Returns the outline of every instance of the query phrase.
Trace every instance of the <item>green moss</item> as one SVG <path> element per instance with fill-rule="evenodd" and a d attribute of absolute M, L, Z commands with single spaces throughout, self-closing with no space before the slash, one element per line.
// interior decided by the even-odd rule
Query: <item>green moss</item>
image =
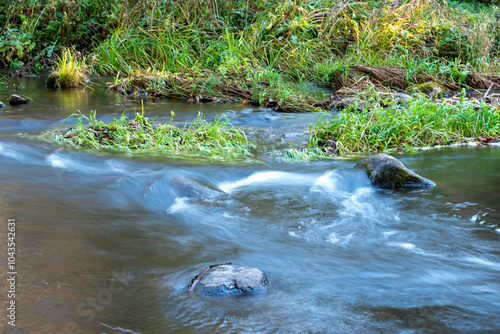
<path fill-rule="evenodd" d="M 435 82 L 428 82 L 416 85 L 415 85 L 408 88 L 407 91 L 411 93 L 422 93 L 428 96 L 435 97 L 441 96 L 442 94 L 445 98 L 446 97 L 453 95 L 453 92 L 443 85 Z"/>

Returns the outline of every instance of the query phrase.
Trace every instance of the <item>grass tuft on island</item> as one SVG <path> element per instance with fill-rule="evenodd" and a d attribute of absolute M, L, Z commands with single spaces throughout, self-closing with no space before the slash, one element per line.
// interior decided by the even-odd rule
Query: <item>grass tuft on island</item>
<path fill-rule="evenodd" d="M 58 59 L 54 63 L 54 70 L 47 79 L 47 87 L 52 88 L 64 88 L 82 86 L 86 84 L 88 80 L 86 75 L 87 67 L 85 63 L 85 59 L 78 59 L 75 50 L 66 49 Z"/>
<path fill-rule="evenodd" d="M 416 96 L 409 102 L 402 104 L 392 103 L 385 107 L 377 106 L 358 112 L 353 106 L 335 115 L 327 114 L 323 115 L 315 125 L 311 125 L 309 148 L 295 151 L 287 152 L 288 158 L 299 158 L 314 156 L 335 156 L 358 153 L 380 152 L 401 149 L 412 151 L 418 148 L 446 145 L 474 140 L 482 142 L 488 142 L 496 140 L 500 135 L 500 118 L 499 111 L 494 107 L 488 105 L 483 101 L 475 105 L 461 98 L 456 105 L 441 102 L 436 102 L 420 96 Z"/>
<path fill-rule="evenodd" d="M 171 124 L 175 112 L 171 113 L 170 124 L 156 124 L 141 113 L 136 112 L 134 118 L 130 119 L 125 115 L 114 119 L 111 123 L 107 124 L 97 119 L 96 112 L 91 110 L 90 115 L 74 114 L 68 117 L 75 120 L 75 126 L 58 133 L 52 133 L 52 137 L 60 144 L 68 143 L 74 145 L 99 150 L 103 149 L 129 152 L 148 152 L 165 154 L 169 156 L 202 157 L 217 160 L 237 160 L 253 157 L 250 151 L 254 145 L 247 140 L 245 133 L 231 125 L 225 116 L 218 117 L 211 122 L 207 122 L 200 112 L 191 125 L 185 125 L 181 128 L 176 127 Z"/>

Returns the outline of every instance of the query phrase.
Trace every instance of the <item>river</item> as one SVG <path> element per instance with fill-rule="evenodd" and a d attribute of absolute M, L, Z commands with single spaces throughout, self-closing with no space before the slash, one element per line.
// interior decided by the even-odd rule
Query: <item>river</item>
<path fill-rule="evenodd" d="M 259 162 L 234 164 L 166 158 L 152 155 L 131 156 L 113 152 L 96 152 L 63 147 L 38 139 L 38 134 L 61 125 L 65 118 L 79 110 L 84 114 L 95 109 L 106 121 L 142 107 L 139 101 L 105 92 L 104 80 L 92 89 L 46 90 L 43 78 L 9 79 L 9 87 L 1 86 L 0 97 L 6 104 L 9 94 L 18 92 L 34 98 L 31 104 L 0 109 L 0 192 L 2 299 L 1 333 L 395 333 L 500 333 L 500 147 L 452 147 L 395 156 L 411 169 L 437 183 L 435 188 L 420 190 L 382 190 L 371 187 L 363 172 L 353 169 L 357 159 L 307 163 L 289 163 L 269 154 Z M 318 119 L 318 114 L 282 114 L 235 104 L 198 104 L 172 100 L 149 100 L 145 105 L 146 116 L 168 120 L 173 109 L 176 123 L 190 122 L 200 110 L 210 118 L 225 113 L 234 125 L 261 133 L 271 147 L 291 138 L 302 141 L 301 134 Z M 234 298 L 208 298 L 187 293 L 188 281 L 210 264 L 228 262 L 258 268 L 266 273 L 272 286 L 267 294 Z M 7 310 L 7 219 L 16 220 L 16 327 L 8 325 Z M 175 177 L 188 177 L 224 190 L 224 196 L 211 199 L 182 198 L 170 184 Z"/>

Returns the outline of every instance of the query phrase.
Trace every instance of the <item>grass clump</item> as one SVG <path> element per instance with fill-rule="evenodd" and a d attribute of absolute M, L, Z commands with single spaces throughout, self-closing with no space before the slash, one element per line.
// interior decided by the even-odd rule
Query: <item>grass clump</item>
<path fill-rule="evenodd" d="M 129 119 L 124 115 L 108 124 L 97 119 L 96 112 L 92 111 L 89 117 L 79 114 L 70 116 L 75 122 L 75 126 L 54 135 L 57 143 L 65 143 L 95 149 L 109 149 L 130 152 L 146 152 L 163 153 L 169 155 L 200 156 L 212 159 L 227 160 L 251 157 L 250 149 L 254 146 L 247 139 L 244 132 L 231 125 L 225 116 L 219 117 L 208 123 L 200 112 L 197 117 L 190 126 L 186 125 L 181 128 L 171 125 L 173 113 L 169 124 L 155 124 L 142 114 L 136 113 L 134 119 Z"/>
<path fill-rule="evenodd" d="M 378 152 L 397 149 L 414 150 L 415 148 L 449 144 L 466 141 L 477 137 L 495 138 L 500 135 L 500 116 L 498 110 L 482 102 L 478 105 L 466 102 L 462 98 L 457 105 L 435 102 L 422 97 L 418 97 L 404 105 L 391 104 L 386 108 L 376 106 L 369 110 L 365 109 L 362 113 L 353 112 L 352 108 L 348 109 L 325 121 L 323 115 L 311 131 L 310 147 L 320 148 L 324 155 L 339 155 L 360 152 Z"/>
<path fill-rule="evenodd" d="M 64 88 L 82 86 L 88 82 L 86 74 L 87 67 L 85 63 L 85 59 L 78 59 L 73 50 L 66 49 L 54 64 L 54 71 L 49 76 L 47 80 L 47 86 L 51 88 Z"/>

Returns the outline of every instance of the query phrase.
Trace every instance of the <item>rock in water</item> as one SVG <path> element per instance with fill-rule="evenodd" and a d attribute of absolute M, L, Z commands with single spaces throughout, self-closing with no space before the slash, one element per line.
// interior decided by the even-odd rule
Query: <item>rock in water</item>
<path fill-rule="evenodd" d="M 189 291 L 194 291 L 199 294 L 209 296 L 230 296 L 244 294 L 249 294 L 268 291 L 268 280 L 265 274 L 261 271 L 255 268 L 229 264 L 221 264 L 223 265 L 208 266 L 205 270 L 192 280 L 189 286 Z"/>
<path fill-rule="evenodd" d="M 180 176 L 174 178 L 170 183 L 172 187 L 178 195 L 182 197 L 204 199 L 210 199 L 225 193 L 211 185 L 207 184 L 203 184 L 201 181 L 186 177 Z"/>
<path fill-rule="evenodd" d="M 5 106 L 5 104 L 4 103 L 0 101 L 0 108 L 6 107 Z"/>
<path fill-rule="evenodd" d="M 408 188 L 431 187 L 436 186 L 433 181 L 423 178 L 406 167 L 397 159 L 386 154 L 378 154 L 364 158 L 357 163 L 356 166 L 365 169 L 370 180 L 373 185 L 383 188 Z"/>
<path fill-rule="evenodd" d="M 13 94 L 12 94 L 9 100 L 9 104 L 12 105 L 26 104 L 30 102 L 30 99 L 27 98 L 19 95 Z"/>
<path fill-rule="evenodd" d="M 57 80 L 59 75 L 56 73 L 51 73 L 48 77 L 46 81 L 46 87 L 49 88 L 56 88 L 57 86 Z"/>

